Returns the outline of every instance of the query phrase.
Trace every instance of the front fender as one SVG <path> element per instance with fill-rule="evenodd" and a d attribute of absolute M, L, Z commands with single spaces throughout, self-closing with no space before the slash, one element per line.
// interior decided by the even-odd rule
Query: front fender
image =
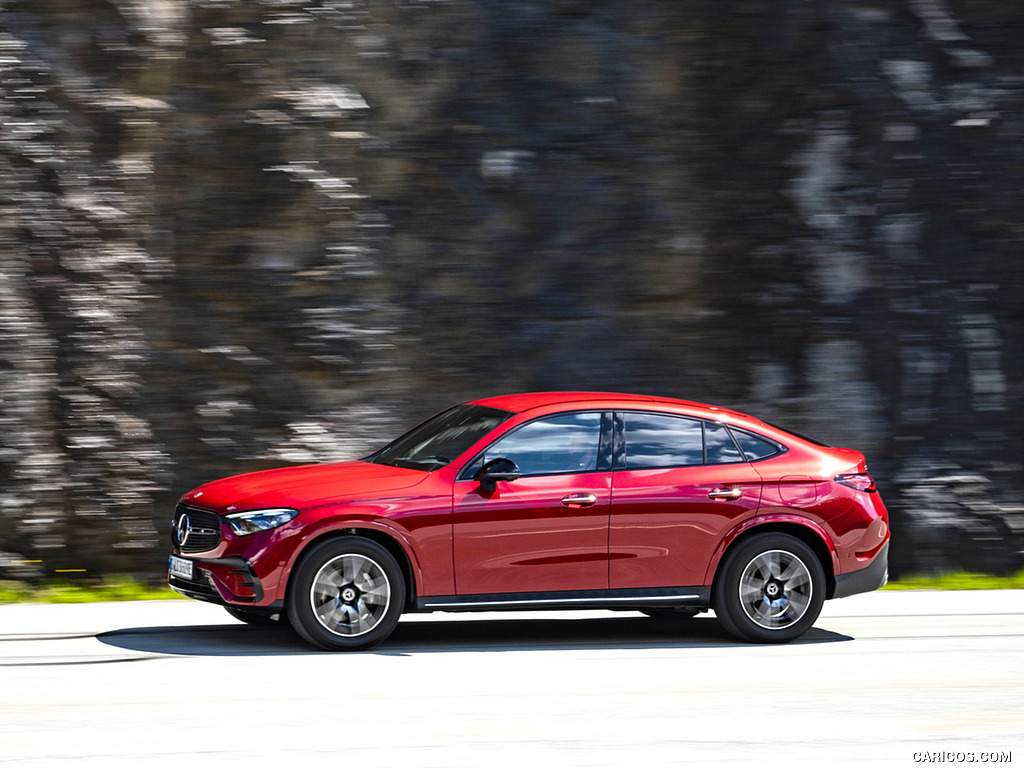
<path fill-rule="evenodd" d="M 277 586 L 277 598 L 284 601 L 287 591 L 287 583 L 294 567 L 310 546 L 328 536 L 343 535 L 351 532 L 370 531 L 386 536 L 400 547 L 410 568 L 410 575 L 413 581 L 413 594 L 419 593 L 423 583 L 423 568 L 422 559 L 410 532 L 390 519 L 379 516 L 380 510 L 350 506 L 326 514 L 316 522 L 306 524 L 302 530 L 301 539 L 294 547 L 288 559 L 283 565 L 283 577 Z"/>

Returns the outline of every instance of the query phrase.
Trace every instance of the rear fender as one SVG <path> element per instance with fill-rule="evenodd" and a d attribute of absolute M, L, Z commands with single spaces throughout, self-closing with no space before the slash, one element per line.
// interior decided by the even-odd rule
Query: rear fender
<path fill-rule="evenodd" d="M 755 532 L 766 531 L 785 531 L 793 526 L 798 526 L 802 529 L 811 533 L 827 550 L 832 563 L 830 569 L 823 563 L 832 575 L 839 573 L 839 558 L 834 544 L 825 529 L 817 523 L 800 515 L 780 512 L 760 515 L 744 520 L 734 527 L 720 542 L 710 562 L 705 577 L 704 586 L 712 585 L 723 557 L 731 545 L 740 538 Z"/>

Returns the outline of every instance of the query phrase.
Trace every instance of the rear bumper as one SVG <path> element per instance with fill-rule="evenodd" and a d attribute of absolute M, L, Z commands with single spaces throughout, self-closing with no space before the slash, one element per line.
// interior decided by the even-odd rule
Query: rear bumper
<path fill-rule="evenodd" d="M 867 567 L 860 570 L 836 576 L 833 598 L 842 598 L 857 594 L 876 590 L 885 585 L 888 579 L 888 557 L 889 543 L 887 540 L 876 556 Z"/>

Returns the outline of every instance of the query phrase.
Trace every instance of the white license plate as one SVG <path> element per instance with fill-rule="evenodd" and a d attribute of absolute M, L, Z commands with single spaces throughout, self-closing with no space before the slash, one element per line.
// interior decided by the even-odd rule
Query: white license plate
<path fill-rule="evenodd" d="M 169 561 L 169 572 L 172 576 L 176 576 L 188 580 L 192 580 L 194 570 L 192 561 L 177 557 L 172 555 Z"/>

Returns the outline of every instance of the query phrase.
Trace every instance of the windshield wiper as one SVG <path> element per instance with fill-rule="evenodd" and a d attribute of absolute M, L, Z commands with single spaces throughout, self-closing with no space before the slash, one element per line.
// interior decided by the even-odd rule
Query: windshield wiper
<path fill-rule="evenodd" d="M 410 457 L 403 457 L 394 459 L 390 459 L 386 462 L 395 466 L 405 466 L 408 468 L 417 468 L 417 466 L 406 466 L 407 465 L 414 465 L 437 464 L 441 466 L 445 466 L 451 462 L 451 459 L 443 456 L 436 455 L 427 457 L 422 459 Z"/>

